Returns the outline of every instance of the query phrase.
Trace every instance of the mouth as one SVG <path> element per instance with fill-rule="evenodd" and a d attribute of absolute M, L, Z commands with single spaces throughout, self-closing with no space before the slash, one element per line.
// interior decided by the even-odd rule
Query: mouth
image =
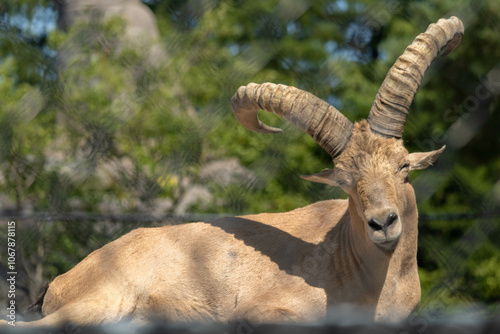
<path fill-rule="evenodd" d="M 375 243 L 377 247 L 386 252 L 394 250 L 398 243 L 399 239 L 400 238 L 396 238 L 391 240 L 386 239 L 385 241 L 377 242 Z"/>
<path fill-rule="evenodd" d="M 394 239 L 392 240 L 388 240 L 378 243 L 378 244 L 383 246 L 390 245 L 391 245 L 397 242 L 398 239 Z"/>
<path fill-rule="evenodd" d="M 381 231 L 377 231 L 374 233 L 369 233 L 370 238 L 374 243 L 382 248 L 387 249 L 394 248 L 397 243 L 399 239 L 399 235 L 387 235 L 385 232 Z"/>

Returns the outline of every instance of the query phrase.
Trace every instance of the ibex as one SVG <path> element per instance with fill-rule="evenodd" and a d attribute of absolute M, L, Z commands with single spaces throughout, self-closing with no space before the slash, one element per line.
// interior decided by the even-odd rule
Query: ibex
<path fill-rule="evenodd" d="M 55 278 L 35 305 L 45 317 L 37 321 L 19 324 L 30 326 L 47 326 L 69 321 L 79 325 L 93 325 L 123 320 L 139 322 L 153 316 L 175 321 L 228 321 L 241 318 L 258 322 L 307 321 L 324 318 L 330 306 L 348 303 L 370 315 L 376 321 L 391 321 L 406 318 L 419 303 L 421 293 L 416 260 L 418 215 L 414 191 L 409 181 L 409 172 L 431 166 L 445 148 L 425 153 L 408 153 L 401 138 L 411 102 L 428 67 L 444 46 L 446 55 L 460 43 L 464 29 L 459 18 L 451 17 L 430 25 L 425 33 L 419 35 L 392 66 L 376 95 L 367 120 L 354 124 L 332 106 L 309 93 L 293 87 L 269 83 L 241 86 L 231 101 L 235 116 L 243 126 L 255 132 L 276 133 L 281 131 L 259 122 L 257 111 L 261 109 L 280 115 L 307 133 L 331 155 L 335 167 L 303 178 L 340 187 L 348 194 L 348 200 L 326 200 L 285 213 L 266 213 L 172 226 L 137 229 L 95 251 L 69 271 Z"/>

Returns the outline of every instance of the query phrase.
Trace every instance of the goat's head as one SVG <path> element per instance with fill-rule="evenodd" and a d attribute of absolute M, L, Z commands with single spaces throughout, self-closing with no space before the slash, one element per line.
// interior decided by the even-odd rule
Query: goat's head
<path fill-rule="evenodd" d="M 364 221 L 369 238 L 374 242 L 385 248 L 392 248 L 396 243 L 402 231 L 402 217 L 407 205 L 405 184 L 409 181 L 408 175 L 411 170 L 424 169 L 430 165 L 438 158 L 444 147 L 436 151 L 409 154 L 403 145 L 402 140 L 394 138 L 385 138 L 374 133 L 366 120 L 354 125 L 350 141 L 342 153 L 334 160 L 335 168 L 331 170 L 325 170 L 321 173 L 303 177 L 312 181 L 325 183 L 335 186 L 340 186 L 350 197 L 354 203 L 359 217 Z"/>
<path fill-rule="evenodd" d="M 324 101 L 307 92 L 291 87 L 269 83 L 261 84 L 251 84 L 239 88 L 232 100 L 233 112 L 242 125 L 255 132 L 268 133 L 276 133 L 282 130 L 270 127 L 259 121 L 257 114 L 259 108 L 282 116 L 312 136 L 332 157 L 335 167 L 314 175 L 303 177 L 308 180 L 342 187 L 350 196 L 354 202 L 358 214 L 364 222 L 368 236 L 374 243 L 386 248 L 392 248 L 400 236 L 402 229 L 401 215 L 406 206 L 405 185 L 408 181 L 408 173 L 413 170 L 426 168 L 436 160 L 444 149 L 423 153 L 410 153 L 404 148 L 401 138 L 411 103 L 425 72 L 442 47 L 448 45 L 442 56 L 449 53 L 460 43 L 463 33 L 463 23 L 455 16 L 430 25 L 425 33 L 419 35 L 391 67 L 376 96 L 368 118 L 356 124 L 352 123 L 336 109 Z"/>

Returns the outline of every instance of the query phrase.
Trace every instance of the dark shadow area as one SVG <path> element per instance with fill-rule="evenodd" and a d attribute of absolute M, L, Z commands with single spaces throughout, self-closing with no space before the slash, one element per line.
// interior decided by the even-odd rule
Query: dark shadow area
<path fill-rule="evenodd" d="M 232 235 L 254 249 L 258 252 L 270 258 L 270 260 L 278 265 L 279 269 L 285 272 L 289 275 L 293 275 L 301 277 L 311 286 L 321 288 L 327 288 L 319 282 L 316 275 L 311 275 L 305 266 L 306 259 L 313 258 L 313 253 L 316 248 L 323 248 L 328 249 L 329 245 L 309 243 L 278 228 L 252 220 L 238 217 L 233 217 L 229 219 L 222 219 L 206 223 L 219 228 Z M 317 267 L 329 265 L 328 261 L 330 257 L 325 256 L 320 259 L 315 259 Z M 331 229 L 324 238 L 329 241 L 329 234 L 333 234 L 338 233 L 338 225 Z"/>
<path fill-rule="evenodd" d="M 352 247 L 349 236 L 345 234 L 348 230 L 344 228 L 350 221 L 348 210 L 337 224 L 328 230 L 317 231 L 318 234 L 322 234 L 322 241 L 317 244 L 305 241 L 281 229 L 252 220 L 239 217 L 218 220 L 206 223 L 219 228 L 232 235 L 260 253 L 266 256 L 288 275 L 301 277 L 309 286 L 324 289 L 327 300 L 327 305 L 352 302 L 356 304 L 356 301 L 343 300 L 339 291 L 348 286 L 349 282 L 337 274 L 353 271 L 349 260 L 343 259 L 335 260 L 335 256 L 340 256 L 352 253 Z M 377 299 L 380 294 L 382 286 L 374 286 L 372 296 Z M 303 221 L 305 229 L 314 227 L 307 227 Z M 374 314 L 370 313 L 372 318 Z"/>

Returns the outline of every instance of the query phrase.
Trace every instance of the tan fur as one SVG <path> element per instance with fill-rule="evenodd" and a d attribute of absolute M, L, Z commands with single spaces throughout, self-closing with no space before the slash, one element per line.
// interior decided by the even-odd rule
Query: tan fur
<path fill-rule="evenodd" d="M 58 277 L 50 284 L 41 309 L 46 318 L 30 323 L 18 323 L 25 326 L 54 325 L 69 320 L 80 325 L 109 323 L 125 319 L 140 323 L 153 315 L 174 321 L 208 320 L 221 321 L 244 318 L 257 322 L 308 321 L 324 318 L 328 307 L 348 302 L 377 320 L 399 320 L 409 315 L 419 302 L 420 288 L 416 262 L 417 240 L 417 212 L 415 196 L 407 176 L 409 169 L 400 170 L 401 165 L 411 160 L 400 140 L 382 138 L 374 135 L 364 121 L 355 125 L 349 146 L 336 161 L 334 181 L 347 191 L 350 199 L 323 201 L 285 213 L 267 213 L 173 226 L 137 229 L 95 251 L 68 272 Z M 377 214 L 377 206 L 388 206 L 397 211 L 398 219 L 392 226 L 398 225 L 401 233 L 389 242 L 379 242 L 367 224 L 370 214 Z M 432 152 L 417 156 L 421 160 L 440 155 Z M 388 228 L 387 235 L 397 232 Z"/>

